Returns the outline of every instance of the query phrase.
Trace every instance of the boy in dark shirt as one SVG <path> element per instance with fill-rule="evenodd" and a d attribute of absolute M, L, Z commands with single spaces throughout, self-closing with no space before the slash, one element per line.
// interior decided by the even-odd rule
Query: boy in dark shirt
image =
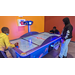
<path fill-rule="evenodd" d="M 50 30 L 50 33 L 57 34 L 59 34 L 59 31 L 57 30 L 55 26 L 54 25 L 53 30 Z"/>

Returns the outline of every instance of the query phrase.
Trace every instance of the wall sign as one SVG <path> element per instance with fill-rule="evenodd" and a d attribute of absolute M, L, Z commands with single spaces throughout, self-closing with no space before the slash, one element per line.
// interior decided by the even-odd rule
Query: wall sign
<path fill-rule="evenodd" d="M 25 19 L 18 19 L 18 26 L 25 26 L 24 21 L 25 23 Z"/>

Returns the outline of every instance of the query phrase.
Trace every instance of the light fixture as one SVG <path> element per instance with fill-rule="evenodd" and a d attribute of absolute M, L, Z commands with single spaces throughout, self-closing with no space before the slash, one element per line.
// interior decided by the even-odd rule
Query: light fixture
<path fill-rule="evenodd" d="M 21 18 L 24 16 L 19 16 Z"/>

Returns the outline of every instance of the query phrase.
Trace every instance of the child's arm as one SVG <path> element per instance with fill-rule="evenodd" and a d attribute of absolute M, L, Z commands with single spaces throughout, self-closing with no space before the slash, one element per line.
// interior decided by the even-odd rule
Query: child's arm
<path fill-rule="evenodd" d="M 16 46 L 14 44 L 10 44 L 8 36 L 7 36 L 4 38 L 4 42 L 7 48 L 10 47 L 12 48 Z"/>

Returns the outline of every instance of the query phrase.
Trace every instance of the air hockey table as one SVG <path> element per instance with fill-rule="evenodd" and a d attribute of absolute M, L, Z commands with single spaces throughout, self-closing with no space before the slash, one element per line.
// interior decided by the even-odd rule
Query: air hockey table
<path fill-rule="evenodd" d="M 61 38 L 61 36 L 57 34 L 52 34 L 45 32 L 41 33 L 35 32 L 30 32 L 28 33 L 23 35 L 19 38 L 11 41 L 9 41 L 13 44 L 17 42 L 19 43 L 19 48 L 17 48 L 15 47 L 14 49 L 18 57 L 23 58 L 41 58 L 47 54 L 49 52 L 55 48 L 59 46 Z"/>

